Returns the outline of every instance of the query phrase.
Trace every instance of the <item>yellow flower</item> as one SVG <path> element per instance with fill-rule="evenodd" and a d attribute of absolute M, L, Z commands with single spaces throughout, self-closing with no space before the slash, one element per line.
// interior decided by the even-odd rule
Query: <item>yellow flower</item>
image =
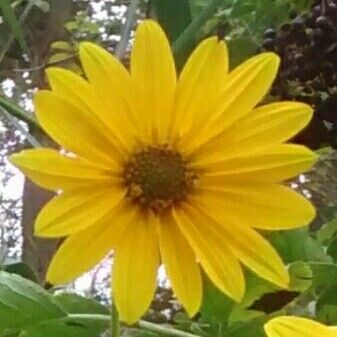
<path fill-rule="evenodd" d="M 37 118 L 46 132 L 68 152 L 62 154 L 52 149 L 26 150 L 12 156 L 11 160 L 35 183 L 50 190 L 63 190 L 45 206 L 37 217 L 35 225 L 36 235 L 43 237 L 67 237 L 51 262 L 46 278 L 54 285 L 72 280 L 91 268 L 112 250 L 114 250 L 113 295 L 122 320 L 132 324 L 146 311 L 150 304 L 156 287 L 157 268 L 163 262 L 176 295 L 191 316 L 200 308 L 202 293 L 201 267 L 217 287 L 237 302 L 244 296 L 245 284 L 241 263 L 262 277 L 281 287 L 287 287 L 289 282 L 288 272 L 277 253 L 257 230 L 282 230 L 306 225 L 314 218 L 315 210 L 309 201 L 281 183 L 311 167 L 317 156 L 303 146 L 284 143 L 307 125 L 312 116 L 312 109 L 305 104 L 293 102 L 277 103 L 256 107 L 271 86 L 279 65 L 279 58 L 273 53 L 261 54 L 250 59 L 229 73 L 226 44 L 215 37 L 206 39 L 196 48 L 177 80 L 173 58 L 168 41 L 160 27 L 154 21 L 146 21 L 137 28 L 131 59 L 131 74 L 115 58 L 98 46 L 88 42 L 80 44 L 80 56 L 87 80 L 63 69 L 47 69 L 51 91 L 43 90 L 36 93 L 35 102 Z"/>
<path fill-rule="evenodd" d="M 282 316 L 273 319 L 266 323 L 264 327 L 266 333 L 268 337 L 333 337 L 337 337 L 337 327 L 328 327 L 322 324 L 309 319 L 297 317 L 287 316 Z"/>

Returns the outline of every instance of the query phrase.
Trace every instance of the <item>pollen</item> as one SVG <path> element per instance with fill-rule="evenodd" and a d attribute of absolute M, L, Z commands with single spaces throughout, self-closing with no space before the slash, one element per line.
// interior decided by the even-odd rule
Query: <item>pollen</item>
<path fill-rule="evenodd" d="M 126 164 L 124 170 L 124 181 L 127 187 L 127 197 L 132 201 L 139 204 L 143 207 L 152 209 L 154 212 L 159 213 L 186 199 L 193 189 L 198 179 L 198 174 L 188 167 L 187 163 L 179 152 L 171 148 L 166 144 L 158 146 L 150 146 L 135 153 L 132 157 Z"/>

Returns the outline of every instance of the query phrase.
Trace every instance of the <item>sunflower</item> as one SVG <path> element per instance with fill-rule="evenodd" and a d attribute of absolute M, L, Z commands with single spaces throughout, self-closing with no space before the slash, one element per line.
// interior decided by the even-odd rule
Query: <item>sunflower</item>
<path fill-rule="evenodd" d="M 265 324 L 264 328 L 266 333 L 268 337 L 315 337 L 319 336 L 326 337 L 337 337 L 337 327 L 328 327 L 322 324 L 309 319 L 297 317 L 285 316 L 281 316 L 271 320 Z"/>
<path fill-rule="evenodd" d="M 155 291 L 158 266 L 163 263 L 177 297 L 191 316 L 198 311 L 202 297 L 201 267 L 221 291 L 238 302 L 246 291 L 242 264 L 260 276 L 281 287 L 288 287 L 289 275 L 281 259 L 269 243 L 258 231 L 289 229 L 306 225 L 314 218 L 315 210 L 309 201 L 280 182 L 307 170 L 317 158 L 307 147 L 284 143 L 307 125 L 312 116 L 312 109 L 305 104 L 293 102 L 275 103 L 256 107 L 271 86 L 279 65 L 279 58 L 273 53 L 259 54 L 228 73 L 227 45 L 215 37 L 204 40 L 189 58 L 178 79 L 169 43 L 161 28 L 149 19 L 138 26 L 131 55 L 130 74 L 118 60 L 97 45 L 88 42 L 80 43 L 79 52 L 86 80 L 64 69 L 48 68 L 47 73 L 51 89 L 38 91 L 35 97 L 36 115 L 45 132 L 63 148 L 63 152 L 45 148 L 28 150 L 12 155 L 10 160 L 39 186 L 60 192 L 40 211 L 35 224 L 35 233 L 41 237 L 67 237 L 50 264 L 46 279 L 53 284 L 69 282 L 91 268 L 110 252 L 114 251 L 112 292 L 122 321 L 133 323 L 148 309 Z"/>

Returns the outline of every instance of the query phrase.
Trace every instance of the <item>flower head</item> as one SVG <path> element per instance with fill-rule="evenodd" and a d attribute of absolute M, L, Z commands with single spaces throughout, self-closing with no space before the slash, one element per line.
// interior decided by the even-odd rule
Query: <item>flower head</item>
<path fill-rule="evenodd" d="M 337 337 L 337 327 L 328 327 L 322 324 L 309 319 L 297 317 L 289 316 L 281 316 L 271 320 L 265 324 L 264 328 L 266 333 L 268 337 L 315 337 L 319 336 L 330 337 Z"/>
<path fill-rule="evenodd" d="M 306 147 L 284 143 L 307 125 L 312 115 L 312 109 L 305 104 L 293 102 L 275 103 L 256 107 L 271 86 L 279 65 L 279 58 L 271 52 L 253 57 L 228 74 L 227 45 L 215 37 L 204 40 L 194 51 L 177 80 L 174 62 L 168 41 L 160 27 L 154 21 L 145 21 L 138 27 L 132 52 L 130 73 L 108 52 L 94 44 L 85 42 L 80 45 L 80 56 L 87 80 L 63 69 L 51 68 L 47 70 L 51 91 L 41 90 L 35 96 L 36 116 L 46 132 L 67 151 L 65 155 L 51 149 L 26 150 L 12 156 L 11 161 L 36 183 L 51 190 L 62 190 L 41 211 L 35 222 L 36 235 L 44 237 L 67 237 L 51 262 L 46 278 L 53 284 L 68 282 L 90 269 L 113 249 L 114 253 L 113 280 L 113 295 L 122 320 L 132 324 L 146 311 L 150 304 L 156 287 L 157 268 L 163 262 L 176 295 L 191 316 L 199 310 L 202 296 L 201 267 L 214 284 L 226 294 L 239 302 L 246 290 L 242 264 L 262 277 L 281 287 L 288 287 L 289 273 L 275 250 L 257 231 L 288 229 L 306 225 L 313 219 L 315 212 L 309 201 L 281 183 L 311 167 L 317 157 Z"/>

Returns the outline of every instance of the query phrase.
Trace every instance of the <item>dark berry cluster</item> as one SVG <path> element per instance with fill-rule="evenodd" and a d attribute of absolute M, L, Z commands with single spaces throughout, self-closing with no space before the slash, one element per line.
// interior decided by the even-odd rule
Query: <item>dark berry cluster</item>
<path fill-rule="evenodd" d="M 311 104 L 315 110 L 314 118 L 308 128 L 295 139 L 298 143 L 305 144 L 313 148 L 317 148 L 326 145 L 337 147 L 337 0 L 319 0 L 313 2 L 312 8 L 308 12 L 298 15 L 291 13 L 289 21 L 277 29 L 269 28 L 265 31 L 261 51 L 274 51 L 282 58 L 281 67 L 271 93 L 284 99 L 293 99 Z"/>

